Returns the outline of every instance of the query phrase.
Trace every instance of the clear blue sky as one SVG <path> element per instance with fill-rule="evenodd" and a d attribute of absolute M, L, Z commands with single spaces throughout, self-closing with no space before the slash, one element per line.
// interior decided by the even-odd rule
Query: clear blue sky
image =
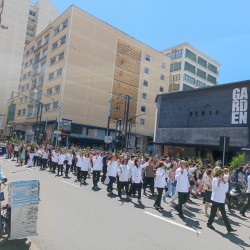
<path fill-rule="evenodd" d="M 177 1 L 171 0 L 156 0 L 154 1 L 148 0 L 72 0 L 52 0 L 53 5 L 58 6 L 60 14 L 72 4 L 81 8 L 91 14 L 112 25 L 131 36 L 158 50 L 161 50 L 186 41 L 212 58 L 221 63 L 219 81 L 219 83 L 225 83 L 250 79 L 250 0 L 211 0 L 207 1 L 197 0 L 181 0 Z"/>

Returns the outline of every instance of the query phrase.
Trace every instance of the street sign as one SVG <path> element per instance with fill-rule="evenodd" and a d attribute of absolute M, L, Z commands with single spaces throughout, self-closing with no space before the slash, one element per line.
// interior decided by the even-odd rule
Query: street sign
<path fill-rule="evenodd" d="M 112 143 L 113 139 L 112 136 L 105 136 L 104 141 L 104 142 L 108 144 Z"/>

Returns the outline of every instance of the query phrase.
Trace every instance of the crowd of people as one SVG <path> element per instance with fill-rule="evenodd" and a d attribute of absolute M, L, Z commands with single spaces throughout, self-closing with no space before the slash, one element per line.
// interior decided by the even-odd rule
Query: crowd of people
<path fill-rule="evenodd" d="M 236 184 L 247 193 L 248 201 L 240 210 L 240 214 L 246 218 L 246 210 L 250 208 L 250 165 L 247 164 L 240 166 L 234 171 L 230 168 L 223 168 L 220 166 L 214 166 L 208 163 L 205 165 L 195 159 L 183 160 L 168 156 L 163 157 L 157 156 L 153 157 L 145 155 L 137 155 L 127 152 L 113 152 L 97 150 L 93 150 L 89 148 L 55 148 L 51 145 L 23 144 L 6 144 L 7 151 L 6 157 L 15 161 L 21 166 L 26 165 L 29 167 L 38 167 L 42 170 L 46 169 L 57 176 L 62 176 L 65 178 L 73 178 L 82 185 L 86 185 L 92 175 L 93 190 L 97 189 L 100 181 L 107 186 L 107 192 L 112 195 L 114 190 L 114 184 L 117 184 L 118 195 L 121 199 L 124 192 L 127 200 L 131 201 L 133 197 L 137 196 L 138 203 L 142 205 L 142 191 L 144 196 L 150 195 L 154 197 L 154 202 L 153 206 L 158 210 L 164 209 L 162 205 L 162 201 L 169 204 L 177 211 L 180 218 L 184 220 L 186 219 L 183 212 L 183 207 L 188 209 L 188 202 L 193 198 L 198 198 L 203 199 L 204 207 L 204 215 L 208 217 L 207 226 L 214 230 L 213 223 L 215 216 L 223 219 L 228 232 L 236 231 L 231 226 L 226 216 L 225 207 L 226 196 L 231 188 Z M 211 208 L 209 213 L 210 204 Z"/>

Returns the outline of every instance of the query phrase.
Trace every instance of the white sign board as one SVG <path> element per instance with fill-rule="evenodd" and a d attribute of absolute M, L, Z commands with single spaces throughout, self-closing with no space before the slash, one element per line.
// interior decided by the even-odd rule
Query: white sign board
<path fill-rule="evenodd" d="M 23 181 L 11 182 L 9 188 L 9 200 L 11 208 L 11 228 L 10 239 L 14 240 L 15 239 L 19 239 L 26 238 L 32 236 L 37 236 L 37 219 L 39 198 L 40 188 L 40 184 L 38 180 L 30 180 L 28 181 Z"/>
<path fill-rule="evenodd" d="M 104 141 L 104 142 L 108 144 L 112 143 L 113 139 L 112 136 L 105 136 Z"/>

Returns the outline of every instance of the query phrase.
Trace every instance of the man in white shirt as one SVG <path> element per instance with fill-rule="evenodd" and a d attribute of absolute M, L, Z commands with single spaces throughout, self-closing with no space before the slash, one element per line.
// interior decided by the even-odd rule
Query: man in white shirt
<path fill-rule="evenodd" d="M 183 216 L 182 206 L 187 202 L 189 193 L 189 184 L 188 173 L 186 169 L 186 165 L 187 165 L 186 161 L 182 160 L 180 163 L 180 167 L 176 170 L 175 174 L 175 178 L 177 181 L 176 188 L 176 192 L 178 192 L 178 205 L 177 205 L 173 208 L 178 211 L 179 215 L 180 218 L 184 220 L 185 219 L 186 219 L 184 215 Z"/>
<path fill-rule="evenodd" d="M 247 185 L 247 189 L 246 194 L 247 192 L 248 201 L 244 206 L 240 212 L 240 214 L 244 217 L 246 217 L 245 212 L 248 211 L 246 210 L 250 208 L 250 168 L 248 165 L 248 170 Z"/>
<path fill-rule="evenodd" d="M 212 182 L 212 194 L 211 196 L 212 204 L 210 216 L 207 225 L 207 227 L 213 230 L 215 230 L 216 229 L 212 225 L 218 209 L 220 210 L 223 220 L 226 226 L 228 232 L 233 232 L 238 230 L 233 229 L 230 224 L 227 217 L 225 210 L 225 201 L 227 189 L 227 185 L 223 182 L 223 175 L 220 167 L 215 167 L 214 169 L 215 177 Z"/>
<path fill-rule="evenodd" d="M 93 167 L 93 188 L 98 188 L 98 183 L 100 178 L 100 174 L 102 169 L 103 162 L 102 164 L 102 156 L 101 158 L 100 153 L 98 150 L 95 156 L 94 155 L 92 159 Z"/>

